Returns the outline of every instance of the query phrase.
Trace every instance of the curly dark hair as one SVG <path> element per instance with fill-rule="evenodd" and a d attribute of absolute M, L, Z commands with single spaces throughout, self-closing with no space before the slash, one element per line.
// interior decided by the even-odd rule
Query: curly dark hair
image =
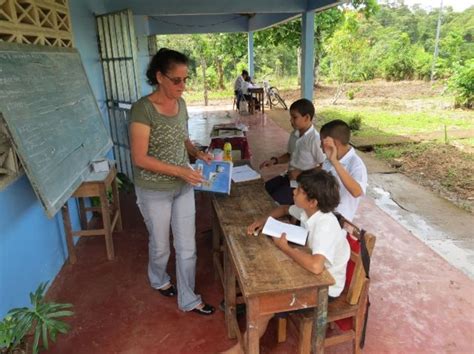
<path fill-rule="evenodd" d="M 339 186 L 335 177 L 327 171 L 319 169 L 320 170 L 310 170 L 304 171 L 296 178 L 299 185 L 305 192 L 310 200 L 317 200 L 318 204 L 318 209 L 325 213 L 332 212 L 338 206 L 340 202 Z"/>
<path fill-rule="evenodd" d="M 310 100 L 303 98 L 292 103 L 290 107 L 290 111 L 296 111 L 301 114 L 301 116 L 309 115 L 310 119 L 312 121 L 315 113 L 315 109 L 313 104 Z"/>
<path fill-rule="evenodd" d="M 166 48 L 161 48 L 153 57 L 150 62 L 148 68 L 146 72 L 147 81 L 150 85 L 154 86 L 159 84 L 156 78 L 157 71 L 163 73 L 161 74 L 165 74 L 170 70 L 173 65 L 177 64 L 181 64 L 188 65 L 189 61 L 188 57 L 184 54 L 174 50 Z"/>

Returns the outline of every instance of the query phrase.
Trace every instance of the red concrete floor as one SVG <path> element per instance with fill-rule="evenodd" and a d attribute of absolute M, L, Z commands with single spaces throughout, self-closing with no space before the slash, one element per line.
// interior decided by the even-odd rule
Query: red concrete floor
<path fill-rule="evenodd" d="M 125 230 L 114 235 L 116 261 L 106 261 L 104 239 L 100 238 L 82 239 L 77 246 L 78 262 L 74 265 L 65 265 L 49 290 L 48 297 L 57 301 L 74 303 L 75 315 L 68 322 L 73 326 L 69 334 L 60 336 L 48 353 L 216 353 L 234 345 L 234 340 L 227 339 L 223 313 L 219 310 L 211 317 L 178 311 L 175 298 L 167 298 L 150 288 L 146 274 L 147 258 L 147 234 L 132 193 L 122 193 L 122 212 Z M 474 289 L 473 281 L 449 264 L 376 206 L 370 198 L 364 197 L 355 222 L 378 236 L 372 263 L 370 296 L 372 304 L 364 353 L 474 353 L 473 335 L 474 329 L 473 313 Z M 196 288 L 205 301 L 217 306 L 224 296 L 219 282 L 214 280 L 211 258 L 210 205 L 206 194 L 197 194 L 197 234 L 198 256 Z M 258 114 L 240 119 L 251 127 L 247 135 L 253 152 L 252 163 L 256 167 L 262 160 L 285 150 L 288 134 L 264 116 Z M 237 117 L 235 113 L 214 107 L 211 111 L 190 108 L 190 129 L 192 138 L 204 143 L 213 124 L 229 121 Z M 296 331 L 290 326 L 287 342 L 277 344 L 275 322 L 271 324 L 261 343 L 261 353 L 296 353 Z M 349 346 L 338 346 L 326 351 L 330 353 L 350 353 Z M 174 258 L 169 263 L 170 274 L 174 275 Z M 278 169 L 267 171 L 266 176 L 278 173 Z"/>

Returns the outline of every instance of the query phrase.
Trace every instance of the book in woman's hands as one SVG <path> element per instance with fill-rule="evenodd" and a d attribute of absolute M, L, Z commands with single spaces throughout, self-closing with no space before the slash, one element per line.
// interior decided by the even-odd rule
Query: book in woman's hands
<path fill-rule="evenodd" d="M 201 160 L 197 160 L 194 165 L 194 169 L 202 174 L 205 181 L 202 183 L 194 187 L 195 190 L 229 194 L 231 186 L 232 162 L 228 161 L 212 161 L 208 164 Z"/>
<path fill-rule="evenodd" d="M 268 217 L 268 218 L 263 228 L 262 233 L 273 237 L 280 238 L 282 233 L 286 233 L 286 239 L 291 242 L 304 246 L 308 235 L 308 230 L 302 227 L 278 221 L 272 217 Z"/>

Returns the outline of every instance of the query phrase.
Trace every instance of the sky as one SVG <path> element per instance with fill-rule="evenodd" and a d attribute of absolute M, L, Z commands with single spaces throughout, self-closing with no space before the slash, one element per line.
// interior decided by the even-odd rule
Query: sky
<path fill-rule="evenodd" d="M 459 12 L 464 10 L 469 7 L 474 5 L 474 0 L 443 0 L 443 7 L 447 6 L 451 6 L 455 11 Z M 432 8 L 439 8 L 440 4 L 440 0 L 404 0 L 404 3 L 409 6 L 416 4 L 420 4 L 423 8 L 427 9 Z M 381 1 L 378 3 L 385 2 L 385 0 Z"/>

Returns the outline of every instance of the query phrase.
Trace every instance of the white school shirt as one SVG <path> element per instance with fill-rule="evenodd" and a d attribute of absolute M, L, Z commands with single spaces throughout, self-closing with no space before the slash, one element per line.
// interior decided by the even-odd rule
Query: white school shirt
<path fill-rule="evenodd" d="M 324 266 L 334 278 L 335 284 L 328 287 L 328 294 L 332 297 L 336 297 L 340 295 L 344 288 L 346 277 L 346 273 L 347 263 L 350 257 L 350 247 L 346 237 L 346 232 L 341 228 L 337 219 L 333 213 L 325 213 L 318 211 L 309 218 L 304 210 L 293 204 L 289 209 L 289 214 L 301 221 L 301 226 L 309 231 L 308 238 L 306 245 L 311 249 L 313 255 L 318 254 L 325 256 Z"/>
<path fill-rule="evenodd" d="M 296 169 L 302 170 L 302 171 L 314 168 L 325 160 L 325 156 L 321 149 L 321 145 L 319 133 L 316 130 L 312 124 L 311 126 L 300 138 L 298 130 L 294 130 L 290 136 L 288 144 L 288 151 L 291 155 L 289 165 L 289 170 Z M 289 145 L 294 143 L 294 148 Z"/>
<path fill-rule="evenodd" d="M 235 81 L 234 86 L 234 91 L 240 91 L 242 90 L 242 86 L 245 81 L 243 77 L 240 74 Z"/>
<path fill-rule="evenodd" d="M 335 176 L 338 182 L 340 190 L 340 203 L 336 209 L 336 211 L 343 215 L 347 220 L 352 221 L 357 210 L 360 201 L 360 197 L 354 198 L 343 184 L 334 167 L 327 158 L 323 163 L 322 168 Z M 352 177 L 360 186 L 364 194 L 366 193 L 367 181 L 367 170 L 365 165 L 361 158 L 356 154 L 355 149 L 351 147 L 350 149 L 339 161 Z"/>

